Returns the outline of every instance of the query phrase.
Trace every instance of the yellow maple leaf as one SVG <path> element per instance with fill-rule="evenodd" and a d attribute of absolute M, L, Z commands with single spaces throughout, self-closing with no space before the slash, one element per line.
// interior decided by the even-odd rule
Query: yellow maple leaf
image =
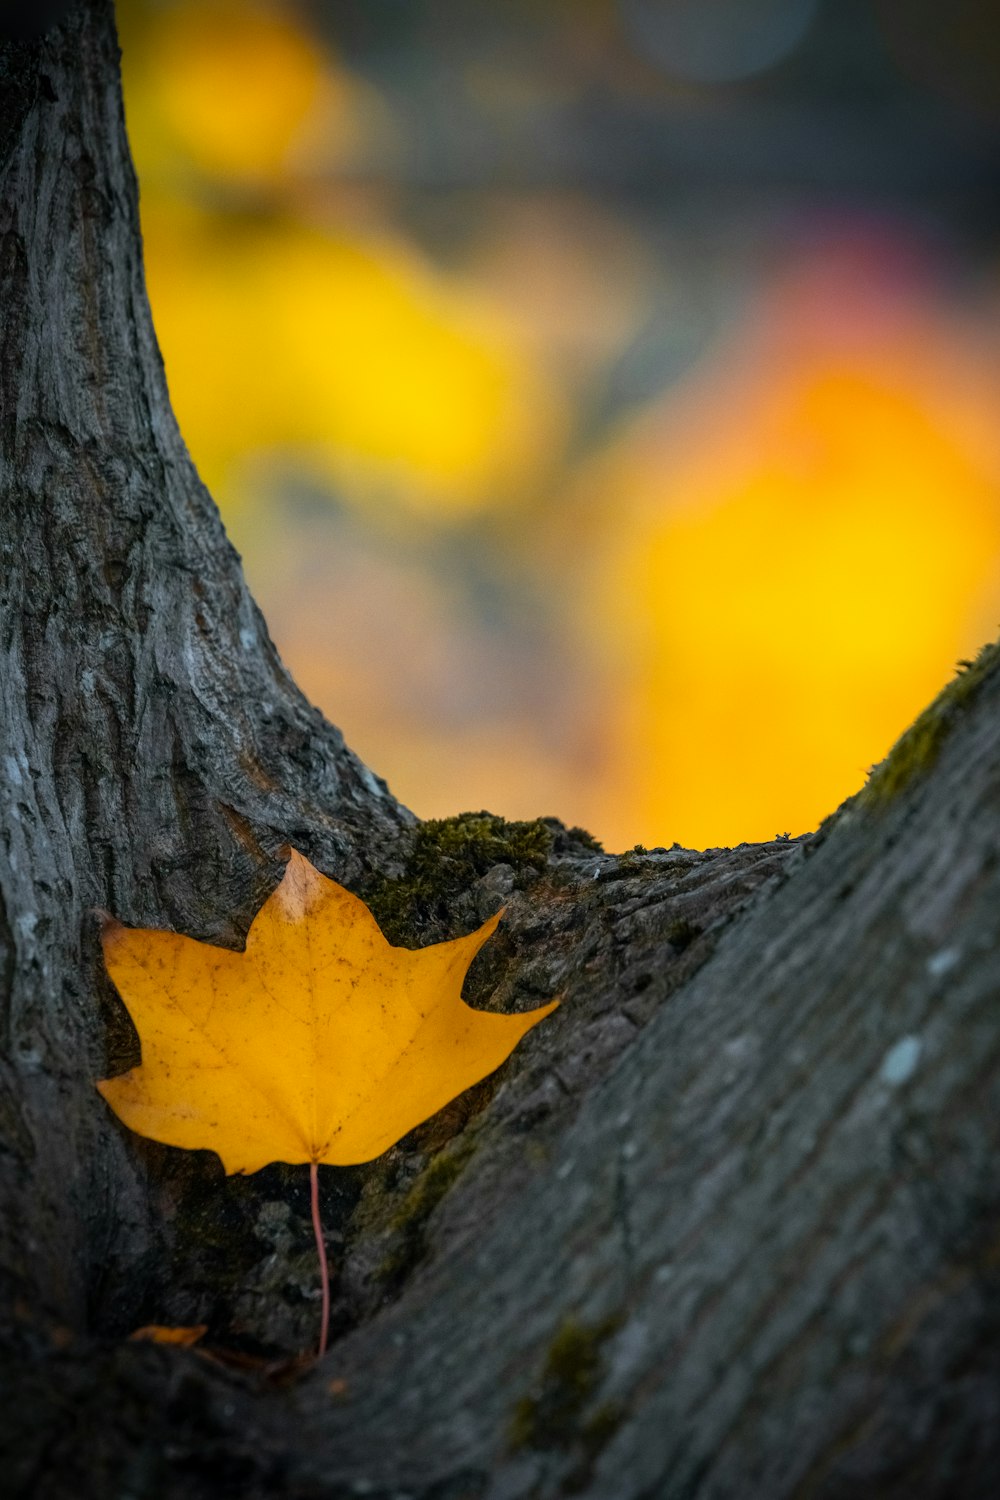
<path fill-rule="evenodd" d="M 211 1148 L 220 1156 L 227 1173 L 252 1172 L 271 1162 L 345 1165 L 369 1161 L 504 1061 L 522 1037 L 559 1003 L 514 1016 L 476 1011 L 461 1001 L 461 987 L 467 968 L 500 921 L 499 912 L 471 935 L 414 951 L 389 945 L 364 903 L 292 851 L 282 881 L 255 916 L 242 953 L 222 949 L 170 932 L 130 928 L 109 920 L 102 935 L 106 966 L 140 1034 L 142 1065 L 97 1086 L 120 1119 L 139 1134 L 185 1149 Z"/>
<path fill-rule="evenodd" d="M 142 1065 L 96 1086 L 118 1116 L 135 1132 L 176 1147 L 215 1150 L 228 1174 L 255 1171 L 269 1162 L 310 1163 L 312 1219 L 323 1286 L 319 1355 L 327 1348 L 330 1307 L 329 1272 L 319 1208 L 318 1164 L 350 1165 L 370 1160 L 505 1060 L 521 1038 L 559 1003 L 514 1016 L 475 1011 L 461 1000 L 461 986 L 470 963 L 500 921 L 499 912 L 469 936 L 414 951 L 389 945 L 363 901 L 320 873 L 293 849 L 282 880 L 250 925 L 244 952 L 236 953 L 165 931 L 128 928 L 109 918 L 102 933 L 105 964 L 140 1034 Z"/>

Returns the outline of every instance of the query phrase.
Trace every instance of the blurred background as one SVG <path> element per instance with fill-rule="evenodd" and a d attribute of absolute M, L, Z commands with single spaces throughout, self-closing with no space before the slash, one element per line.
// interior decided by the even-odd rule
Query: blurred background
<path fill-rule="evenodd" d="M 726 844 L 812 829 L 865 775 L 947 677 L 1000 627 L 1000 20 L 984 0 L 428 0 L 118 0 L 128 122 L 138 169 L 150 294 L 174 403 L 195 461 L 214 493 L 280 651 L 299 683 L 399 797 L 424 818 L 484 807 L 512 818 L 551 814 L 587 827 L 609 847 Z"/>

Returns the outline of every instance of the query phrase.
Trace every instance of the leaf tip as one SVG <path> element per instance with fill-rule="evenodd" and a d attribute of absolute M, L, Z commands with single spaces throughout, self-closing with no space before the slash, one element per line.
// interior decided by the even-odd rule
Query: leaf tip
<path fill-rule="evenodd" d="M 547 1017 L 561 1005 L 561 999 L 557 998 L 531 1011 L 515 1013 L 523 1017 L 525 1021 L 529 1022 L 529 1030 Z"/>

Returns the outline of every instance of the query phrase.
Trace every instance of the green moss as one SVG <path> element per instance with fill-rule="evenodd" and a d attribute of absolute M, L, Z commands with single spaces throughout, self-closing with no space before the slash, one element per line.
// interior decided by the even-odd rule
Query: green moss
<path fill-rule="evenodd" d="M 461 814 L 447 819 L 431 820 L 421 825 L 413 857 L 413 867 L 419 870 L 432 870 L 445 858 L 457 863 L 465 873 L 481 875 L 498 863 L 527 864 L 537 868 L 544 866 L 552 841 L 552 832 L 541 819 L 527 822 L 509 822 L 496 815 L 482 812 Z"/>
<path fill-rule="evenodd" d="M 481 812 L 428 821 L 417 827 L 404 875 L 396 880 L 378 879 L 361 892 L 389 940 L 397 942 L 412 938 L 429 920 L 446 916 L 449 903 L 497 864 L 509 864 L 522 879 L 526 871 L 544 869 L 553 841 L 553 830 L 543 821 L 509 822 L 493 814 Z"/>
<path fill-rule="evenodd" d="M 625 851 L 619 857 L 619 865 L 622 870 L 630 870 L 640 866 L 643 857 L 648 853 L 647 848 L 640 843 Z"/>
<path fill-rule="evenodd" d="M 947 737 L 961 713 L 973 699 L 981 685 L 1000 660 L 1000 646 L 992 644 L 984 647 L 973 662 L 964 661 L 959 664 L 959 672 L 931 704 L 899 739 L 886 759 L 872 769 L 867 782 L 859 795 L 860 805 L 870 808 L 885 806 L 916 779 L 931 769 L 936 762 Z"/>
<path fill-rule="evenodd" d="M 391 1221 L 391 1228 L 408 1233 L 416 1223 L 424 1224 L 458 1178 L 472 1153 L 473 1146 L 471 1141 L 462 1140 L 450 1151 L 438 1153 L 414 1182 Z"/>
<path fill-rule="evenodd" d="M 602 1370 L 602 1346 L 618 1326 L 618 1319 L 611 1318 L 591 1327 L 569 1317 L 560 1325 L 549 1347 L 540 1379 L 535 1390 L 522 1398 L 515 1407 L 509 1429 L 509 1442 L 513 1449 L 528 1447 L 539 1449 L 580 1447 L 591 1461 L 617 1425 L 612 1406 L 600 1407 L 585 1421 L 583 1415 L 598 1386 Z"/>
<path fill-rule="evenodd" d="M 593 852 L 600 853 L 604 852 L 603 844 L 587 830 L 579 826 L 573 826 L 566 831 L 567 839 Z"/>
<path fill-rule="evenodd" d="M 390 1228 L 396 1236 L 395 1242 L 377 1270 L 377 1274 L 382 1281 L 399 1283 L 427 1254 L 426 1227 L 432 1214 L 459 1177 L 474 1150 L 473 1140 L 461 1137 L 453 1147 L 436 1155 L 412 1185 L 390 1222 Z"/>

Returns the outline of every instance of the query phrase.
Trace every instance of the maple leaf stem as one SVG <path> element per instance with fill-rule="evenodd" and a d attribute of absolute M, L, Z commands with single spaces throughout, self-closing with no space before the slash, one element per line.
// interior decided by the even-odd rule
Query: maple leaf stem
<path fill-rule="evenodd" d="M 319 1207 L 318 1178 L 318 1163 L 314 1160 L 310 1165 L 310 1177 L 312 1218 L 320 1266 L 322 1290 L 322 1304 L 321 1327 L 317 1357 L 321 1358 L 326 1352 L 328 1339 L 330 1300 L 328 1263 Z"/>

